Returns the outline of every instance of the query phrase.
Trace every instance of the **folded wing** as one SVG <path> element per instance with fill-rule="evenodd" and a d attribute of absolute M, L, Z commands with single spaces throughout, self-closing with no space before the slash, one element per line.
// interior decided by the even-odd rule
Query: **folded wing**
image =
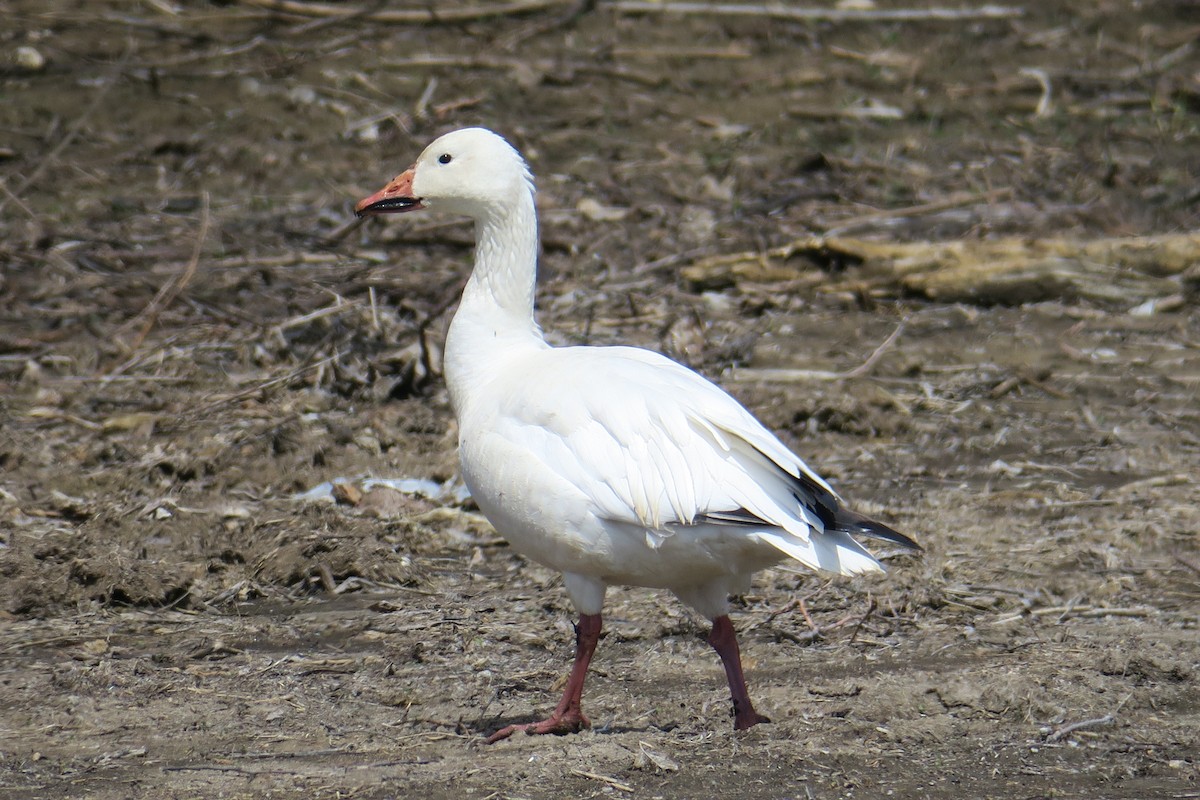
<path fill-rule="evenodd" d="M 598 518 L 645 527 L 650 547 L 690 525 L 718 525 L 776 549 L 810 567 L 846 575 L 881 570 L 878 561 L 850 534 L 881 538 L 906 547 L 917 547 L 911 539 L 877 522 L 843 508 L 838 494 L 731 396 L 696 373 L 648 350 L 616 347 L 555 349 L 555 383 L 526 387 L 501 413 L 509 436 L 519 438 L 541 462 L 588 497 Z M 579 375 L 565 379 L 560 370 L 581 370 Z M 579 393 L 579 385 L 593 386 L 594 392 Z"/>

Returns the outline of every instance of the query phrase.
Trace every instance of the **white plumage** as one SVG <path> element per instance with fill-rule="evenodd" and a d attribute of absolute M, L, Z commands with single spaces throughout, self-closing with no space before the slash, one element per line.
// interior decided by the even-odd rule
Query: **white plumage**
<path fill-rule="evenodd" d="M 473 127 L 436 139 L 410 169 L 355 207 L 360 216 L 431 208 L 466 214 L 476 220 L 476 263 L 447 336 L 444 372 L 460 431 L 460 456 L 464 480 L 484 514 L 517 551 L 564 574 L 565 585 L 579 614 L 576 664 L 560 705 L 547 721 L 504 728 L 492 736 L 493 742 L 516 731 L 563 733 L 588 724 L 579 707 L 584 674 L 600 632 L 600 614 L 606 587 L 615 583 L 668 589 L 715 623 L 710 640 L 724 661 L 734 702 L 736 728 L 761 722 L 746 693 L 736 643 L 728 617 L 728 594 L 746 590 L 753 572 L 789 558 L 815 569 L 848 575 L 881 570 L 879 563 L 850 533 L 873 536 L 916 549 L 915 542 L 883 525 L 844 509 L 835 491 L 731 396 L 697 373 L 654 352 L 630 347 L 549 347 L 533 317 L 538 238 L 533 183 L 522 157 L 497 134 Z"/>

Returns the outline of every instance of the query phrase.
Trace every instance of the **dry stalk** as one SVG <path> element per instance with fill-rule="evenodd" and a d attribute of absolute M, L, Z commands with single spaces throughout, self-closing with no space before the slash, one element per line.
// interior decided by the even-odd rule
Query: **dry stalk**
<path fill-rule="evenodd" d="M 849 643 L 852 644 L 856 641 L 864 625 L 877 609 L 877 602 L 874 595 L 868 594 L 869 603 L 868 608 L 856 625 L 849 639 Z"/>
<path fill-rule="evenodd" d="M 378 12 L 386 4 L 387 0 L 377 0 L 374 4 L 350 10 L 338 16 L 319 17 L 297 25 L 284 33 L 289 36 L 296 36 L 308 34 L 346 22 L 362 18 L 369 18 L 371 14 Z"/>
<path fill-rule="evenodd" d="M 138 316 L 121 327 L 118 333 L 137 324 L 139 320 L 145 320 L 131 343 L 125 347 L 127 352 L 136 352 L 156 322 L 160 313 L 168 307 L 191 281 L 197 269 L 210 225 L 210 200 L 209 195 L 206 191 L 201 193 L 201 209 L 200 226 L 191 256 L 185 265 L 183 271 L 165 283 Z M 110 370 L 108 374 L 118 374 L 128 368 L 128 362 Z"/>
<path fill-rule="evenodd" d="M 1016 375 L 1010 376 L 999 383 L 988 394 L 993 399 L 998 399 L 1014 390 L 1022 384 L 1026 384 L 1051 396 L 1060 399 L 1070 399 L 1070 395 L 1046 384 L 1044 380 L 1028 374 L 1025 370 L 1018 370 Z"/>
<path fill-rule="evenodd" d="M 312 321 L 328 316 L 340 313 L 346 310 L 356 308 L 362 304 L 358 301 L 347 301 L 338 296 L 336 303 L 281 322 L 272 328 L 272 333 L 279 337 L 285 331 L 298 326 L 304 325 Z"/>
<path fill-rule="evenodd" d="M 633 14 L 675 14 L 729 16 L 747 16 L 818 22 L 886 22 L 909 21 L 957 21 L 983 19 L 1009 19 L 1024 16 L 1024 8 L 990 5 L 961 9 L 940 7 L 901 9 L 796 7 L 782 2 L 756 4 L 683 2 L 659 2 L 655 0 L 609 0 L 601 5 L 620 13 Z"/>
<path fill-rule="evenodd" d="M 352 217 L 340 225 L 320 240 L 320 244 L 325 247 L 331 247 L 339 243 L 349 235 L 355 231 L 366 222 L 367 217 Z"/>
<path fill-rule="evenodd" d="M 595 10 L 597 0 L 571 0 L 567 11 L 548 20 L 533 22 L 509 35 L 501 38 L 497 43 L 501 50 L 511 51 L 523 41 L 549 32 L 557 29 L 571 27 L 583 16 Z"/>
<path fill-rule="evenodd" d="M 736 43 L 718 48 L 698 47 L 616 47 L 610 52 L 614 58 L 634 58 L 650 60 L 739 60 L 751 58 L 754 54 L 746 46 Z"/>
<path fill-rule="evenodd" d="M 623 80 L 649 87 L 659 87 L 667 78 L 656 74 L 642 72 L 619 65 L 607 65 L 585 62 L 573 62 L 565 63 L 547 59 L 507 58 L 474 55 L 434 54 L 417 55 L 401 59 L 391 59 L 380 62 L 378 66 L 406 70 L 422 67 L 450 67 L 466 69 L 508 70 L 520 73 L 532 70 L 543 75 L 553 75 L 558 82 L 566 81 L 565 77 L 573 73 L 591 74 Z M 460 106 L 445 104 L 434 108 L 435 115 Z M 473 98 L 466 102 L 473 104 L 479 102 L 481 98 Z"/>
<path fill-rule="evenodd" d="M 330 595 L 337 595 L 337 585 L 330 568 L 327 563 L 322 562 L 317 565 L 319 579 L 326 593 Z"/>
<path fill-rule="evenodd" d="M 430 77 L 423 92 L 418 99 L 414 107 L 413 116 L 417 119 L 423 120 L 428 118 L 429 112 L 429 108 L 438 85 L 438 79 L 435 77 Z"/>
<path fill-rule="evenodd" d="M 281 376 L 264 381 L 247 388 L 219 398 L 196 410 L 188 415 L 197 418 L 201 418 L 224 406 L 253 395 L 275 386 L 286 383 L 306 373 L 323 368 L 330 363 L 347 355 L 351 351 L 345 350 L 336 353 L 321 360 L 298 367 Z"/>
<path fill-rule="evenodd" d="M 819 370 L 776 368 L 734 368 L 729 370 L 728 377 L 734 381 L 764 381 L 784 383 L 802 382 L 812 380 L 834 381 L 859 378 L 867 376 L 882 356 L 896 341 L 904 330 L 905 323 L 901 321 L 893 331 L 867 358 L 861 365 L 845 372 L 834 372 Z"/>
<path fill-rule="evenodd" d="M 572 769 L 570 774 L 598 781 L 607 784 L 620 791 L 627 792 L 633 792 L 635 788 L 614 778 L 593 772 L 580 769 Z"/>
<path fill-rule="evenodd" d="M 29 218 L 36 218 L 36 214 L 9 189 L 4 181 L 0 178 L 0 189 L 6 197 L 8 201 L 13 201 Z M 4 203 L 0 201 L 0 211 L 3 211 Z"/>
<path fill-rule="evenodd" d="M 894 330 L 871 354 L 861 365 L 849 371 L 842 373 L 840 377 L 849 379 L 861 377 L 867 375 L 878 361 L 885 351 L 893 345 L 905 328 L 905 322 L 900 322 Z"/>
<path fill-rule="evenodd" d="M 1001 188 L 981 193 L 962 194 L 927 203 L 896 209 L 873 212 L 841 221 L 833 228 L 826 231 L 827 236 L 843 235 L 850 231 L 868 224 L 888 220 L 915 217 L 982 203 L 991 203 L 1011 196 L 1014 191 L 1010 188 Z"/>
<path fill-rule="evenodd" d="M 1117 495 L 1121 496 L 1146 489 L 1168 487 L 1191 484 L 1192 480 L 1190 476 L 1185 473 L 1175 473 L 1171 474 L 1158 475 L 1132 481 L 1112 488 L 1105 491 L 1105 495 Z"/>
<path fill-rule="evenodd" d="M 342 5 L 314 2 L 299 2 L 295 0 L 242 0 L 243 4 L 267 10 L 301 17 L 340 18 L 349 16 L 390 24 L 425 24 L 458 23 L 504 16 L 523 15 L 566 4 L 561 0 L 515 0 L 511 2 L 447 8 L 431 5 L 427 8 L 407 9 L 383 9 L 372 11 L 364 9 L 350 9 Z"/>
<path fill-rule="evenodd" d="M 224 46 L 199 52 L 191 52 L 182 56 L 154 61 L 145 61 L 128 64 L 131 69 L 168 69 L 206 61 L 227 59 L 250 52 L 267 44 L 269 40 L 262 36 L 255 36 L 247 41 L 229 46 Z"/>
<path fill-rule="evenodd" d="M 1114 714 L 1107 714 L 1102 717 L 1084 720 L 1072 723 L 1064 726 L 1056 730 L 1047 736 L 1046 742 L 1054 742 L 1077 730 L 1088 727 L 1092 727 L 1111 724 L 1116 720 Z"/>
<path fill-rule="evenodd" d="M 897 120 L 905 118 L 905 112 L 901 108 L 871 99 L 864 103 L 843 107 L 813 107 L 809 106 L 789 108 L 787 113 L 801 118 L 821 120 L 842 118 Z"/>
<path fill-rule="evenodd" d="M 417 332 L 420 351 L 421 364 L 426 376 L 432 377 L 435 373 L 432 350 L 428 341 L 428 330 L 431 324 L 438 319 L 460 299 L 463 287 L 459 281 L 454 281 L 452 290 L 446 293 L 441 302 L 433 309 L 427 313 L 417 326 Z"/>
<path fill-rule="evenodd" d="M 1154 615 L 1158 610 L 1151 607 L 1132 607 L 1128 608 L 1114 607 L 1098 607 L 1090 605 L 1083 605 L 1069 604 L 1064 606 L 1045 607 L 1031 610 L 1027 613 L 1034 617 L 1040 617 L 1054 615 L 1058 615 L 1056 622 L 1060 623 L 1071 617 L 1086 618 L 1093 618 L 1110 616 L 1115 617 L 1140 617 Z"/>
<path fill-rule="evenodd" d="M 1034 113 L 1034 118 L 1042 118 L 1048 116 L 1052 108 L 1051 102 L 1052 98 L 1052 87 L 1049 75 L 1043 68 L 1026 67 L 1019 71 L 1020 75 L 1034 79 L 1039 84 L 1041 94 Z"/>
<path fill-rule="evenodd" d="M 820 629 L 812 618 L 807 608 L 806 602 L 802 597 L 798 601 L 798 606 L 802 614 L 809 626 L 812 632 L 816 634 L 820 634 Z"/>

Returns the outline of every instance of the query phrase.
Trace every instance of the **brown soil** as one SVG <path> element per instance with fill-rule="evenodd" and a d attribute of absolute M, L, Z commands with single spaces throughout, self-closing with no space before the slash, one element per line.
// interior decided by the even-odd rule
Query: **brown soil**
<path fill-rule="evenodd" d="M 807 22 L 707 15 L 641 16 L 604 5 L 431 25 L 273 14 L 253 3 L 16 1 L 0 3 L 0 298 L 0 796 L 15 798 L 478 798 L 1195 797 L 1200 790 L 1200 507 L 1200 315 L 1187 282 L 1162 314 L 1064 296 L 1028 305 L 948 304 L 886 291 L 821 291 L 822 281 L 736 282 L 702 291 L 678 273 L 693 260 L 837 230 L 884 241 L 1161 234 L 1198 228 L 1200 76 L 1195 9 L 1188 2 L 1027 2 L 1022 16 L 985 20 Z M 435 134 L 472 123 L 497 128 L 524 150 L 539 177 L 545 244 L 540 320 L 559 342 L 626 342 L 663 350 L 723 382 L 865 510 L 923 542 L 924 558 L 891 557 L 886 578 L 851 582 L 780 570 L 764 573 L 735 609 L 753 698 L 774 723 L 734 734 L 720 665 L 703 641 L 704 625 L 667 595 L 615 589 L 585 699 L 593 731 L 483 745 L 485 733 L 551 708 L 571 655 L 571 610 L 555 575 L 512 554 L 466 501 L 355 489 L 363 476 L 454 480 L 454 426 L 436 367 L 436 347 L 470 259 L 470 230 L 461 221 L 413 216 L 348 228 L 350 204 L 401 170 Z M 337 476 L 352 479 L 338 504 L 295 496 Z M 862 363 L 903 321 L 904 331 L 857 377 L 825 380 Z M 806 272 L 847 284 L 855 266 L 812 263 Z"/>

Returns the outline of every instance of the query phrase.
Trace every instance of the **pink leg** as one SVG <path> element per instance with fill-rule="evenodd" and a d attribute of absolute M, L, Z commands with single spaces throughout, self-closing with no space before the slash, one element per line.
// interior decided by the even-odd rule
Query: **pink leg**
<path fill-rule="evenodd" d="M 558 705 L 549 718 L 539 722 L 508 726 L 491 735 L 487 740 L 489 744 L 505 739 L 519 731 L 529 734 L 564 734 L 577 732 L 583 728 L 590 727 L 590 723 L 581 710 L 581 698 L 586 674 L 600 636 L 602 621 L 600 614 L 589 615 L 583 614 L 576 626 L 576 651 L 574 663 L 563 695 Z"/>
<path fill-rule="evenodd" d="M 754 709 L 748 694 L 742 669 L 739 649 L 734 629 L 728 615 L 723 615 L 713 620 L 713 628 L 707 642 L 716 650 L 723 663 L 731 692 L 734 714 L 734 730 L 745 730 L 759 723 L 770 722 L 768 718 L 757 713 Z"/>

